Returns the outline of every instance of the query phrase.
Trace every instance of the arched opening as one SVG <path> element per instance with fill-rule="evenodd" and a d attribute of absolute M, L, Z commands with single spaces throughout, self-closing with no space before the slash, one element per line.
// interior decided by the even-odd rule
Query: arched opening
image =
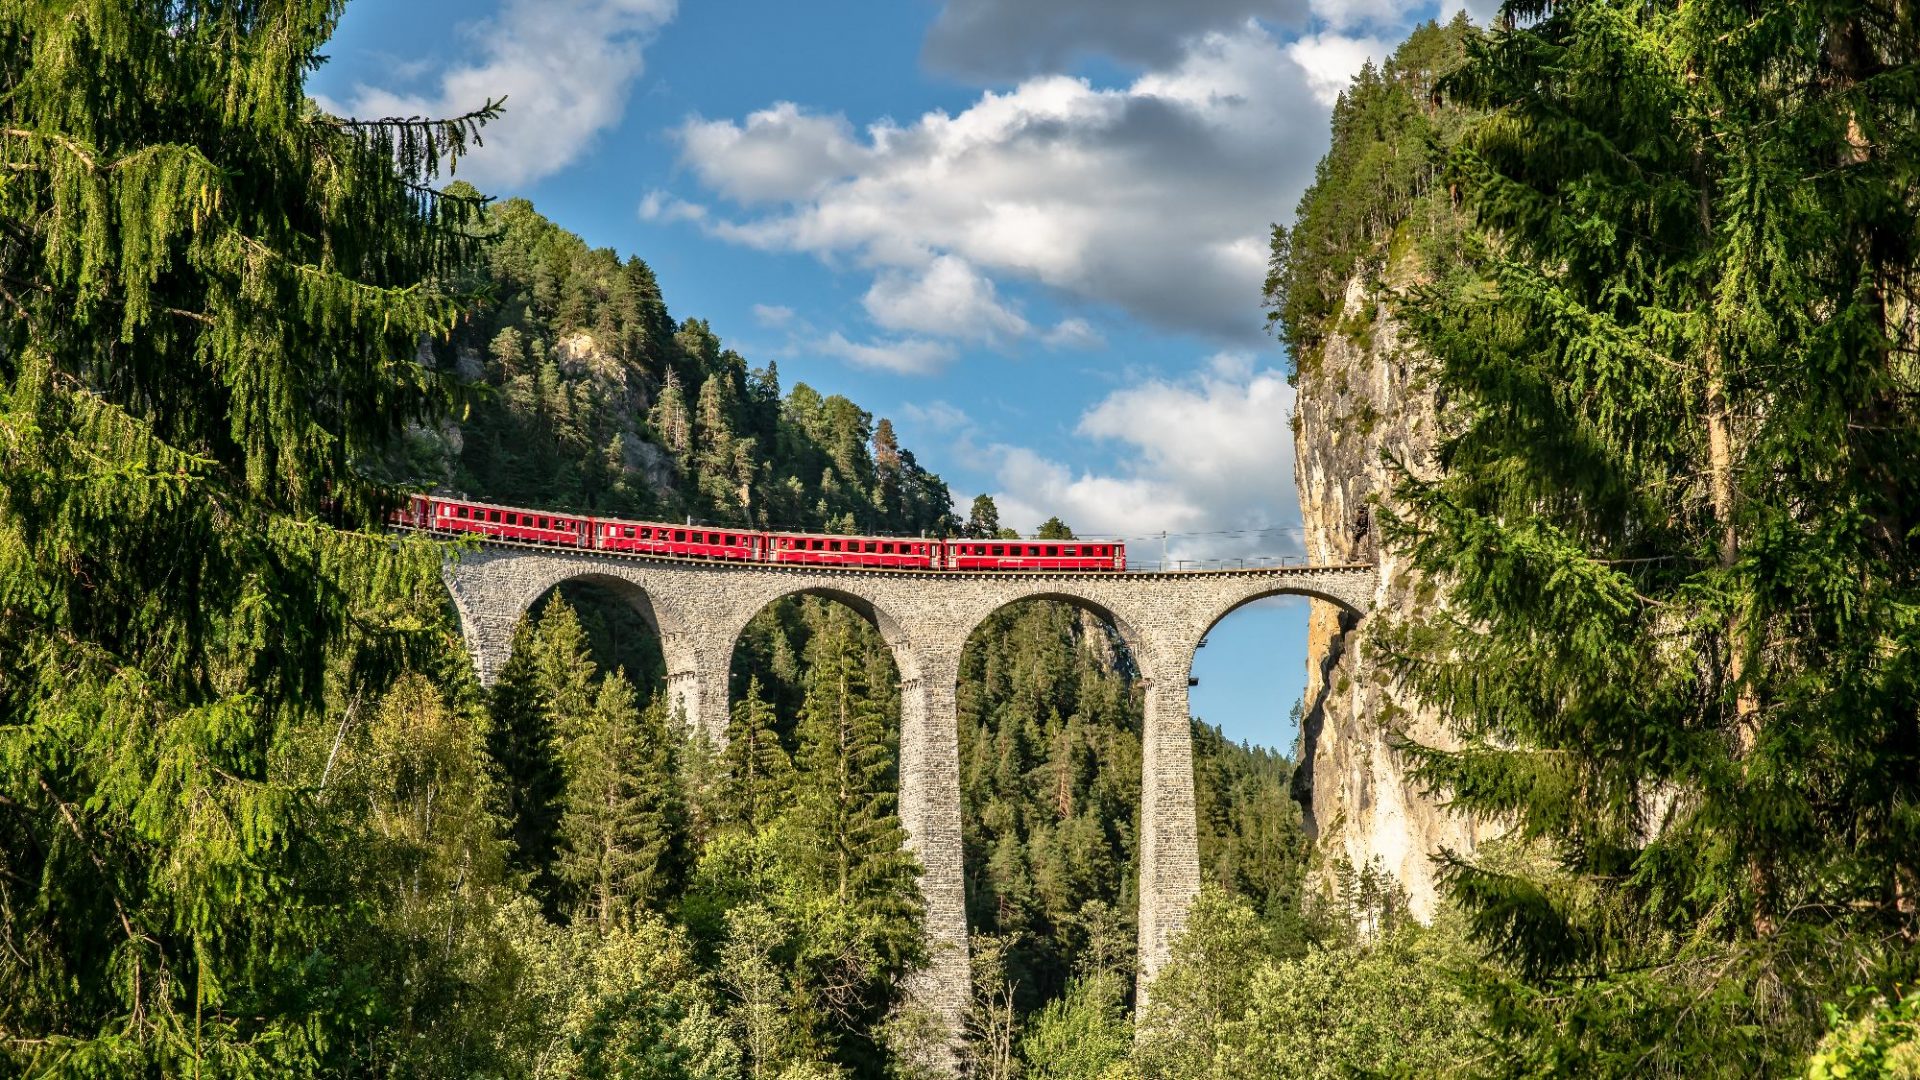
<path fill-rule="evenodd" d="M 789 729 L 804 705 L 807 676 L 814 657 L 827 646 L 852 648 L 858 655 L 877 702 L 884 702 L 896 756 L 900 711 L 900 667 L 891 643 L 900 637 L 890 618 L 866 599 L 836 590 L 812 590 L 783 596 L 758 611 L 734 640 L 729 673 L 729 701 L 737 703 L 747 699 L 753 681 L 758 680 L 764 700 L 773 705 Z"/>
<path fill-rule="evenodd" d="M 664 905 L 685 869 L 678 840 L 664 817 L 677 801 L 673 748 L 676 737 L 665 700 L 666 669 L 653 604 L 637 584 L 611 575 L 587 575 L 563 580 L 545 591 L 526 609 L 513 633 L 510 651 L 490 690 L 488 747 L 499 769 L 505 814 L 514 843 L 512 859 L 549 915 L 564 921 L 590 920 L 606 927 L 629 919 L 636 910 Z"/>
<path fill-rule="evenodd" d="M 838 591 L 809 591 L 774 600 L 749 619 L 731 644 L 729 725 L 698 812 L 704 833 L 684 911 L 702 944 L 731 957 L 756 949 L 759 962 L 791 991 L 777 1006 L 806 1021 L 850 1071 L 873 1073 L 890 1051 L 876 1040 L 884 1019 L 906 996 L 908 978 L 921 944 L 918 860 L 910 853 L 900 810 L 901 674 L 895 655 L 897 624 L 867 600 Z"/>
<path fill-rule="evenodd" d="M 572 609 L 586 635 L 589 654 L 601 673 L 621 671 L 643 699 L 650 700 L 664 689 L 667 670 L 660 639 L 659 621 L 650 598 L 640 587 L 624 579 L 606 575 L 586 575 L 562 581 L 537 599 L 526 615 L 536 626 L 556 602 Z"/>
<path fill-rule="evenodd" d="M 1143 711 L 1146 693 L 1134 634 L 1108 610 L 1079 596 L 1047 595 L 1025 598 L 995 610 L 970 632 L 961 656 L 956 704 L 968 926 L 979 984 L 1011 988 L 1006 1004 L 1013 1013 L 1029 1013 L 1063 994 L 1072 978 L 1091 975 L 1110 979 L 1118 993 L 1131 992 L 1137 940 Z"/>
<path fill-rule="evenodd" d="M 1315 933 L 1300 905 L 1313 854 L 1304 802 L 1309 793 L 1302 767 L 1311 751 L 1316 700 L 1327 692 L 1323 665 L 1313 666 L 1312 657 L 1325 657 L 1344 629 L 1345 610 L 1307 595 L 1278 590 L 1245 596 L 1218 615 L 1194 651 L 1188 695 L 1194 735 L 1193 756 L 1196 831 L 1202 884 L 1238 898 L 1259 914 L 1275 947 L 1285 952 L 1303 951 Z"/>

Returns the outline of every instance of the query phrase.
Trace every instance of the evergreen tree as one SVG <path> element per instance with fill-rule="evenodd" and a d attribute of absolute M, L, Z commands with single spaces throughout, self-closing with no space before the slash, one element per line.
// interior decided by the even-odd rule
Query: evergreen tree
<path fill-rule="evenodd" d="M 1047 519 L 1039 528 L 1036 535 L 1038 539 L 1049 540 L 1071 540 L 1076 538 L 1070 527 L 1065 524 L 1057 515 Z"/>
<path fill-rule="evenodd" d="M 428 186 L 492 110 L 445 122 L 352 123 L 315 110 L 303 88 L 340 11 L 337 3 L 271 6 L 199 0 L 158 5 L 0 5 L 0 525 L 0 948 L 0 1058 L 8 1071 L 148 1075 L 343 1072 L 373 991 L 341 955 L 342 930 L 365 915 L 320 893 L 314 797 L 275 771 L 289 745 L 373 695 L 434 638 L 432 554 L 370 533 L 395 496 L 366 470 L 410 421 L 433 417 L 446 396 L 413 360 L 420 337 L 446 333 L 459 307 L 447 289 L 472 252 L 458 226 L 473 208 Z"/>
<path fill-rule="evenodd" d="M 545 610 L 554 614 L 550 627 L 543 616 L 523 619 L 515 632 L 509 658 L 490 693 L 487 707 L 493 721 L 489 736 L 489 751 L 503 773 L 502 804 L 514 844 L 514 866 L 531 875 L 537 891 L 550 899 L 555 895 L 551 874 L 558 843 L 558 824 L 564 779 L 555 752 L 554 714 L 548 699 L 562 685 L 576 706 L 585 698 L 591 668 L 584 668 L 576 679 L 556 654 L 563 654 L 569 663 L 586 662 L 584 640 L 569 605 L 559 601 Z M 566 637 L 577 652 L 553 645 L 555 637 Z"/>
<path fill-rule="evenodd" d="M 600 680 L 591 708 L 578 714 L 557 717 L 558 755 L 566 779 L 558 832 L 564 844 L 555 871 L 576 902 L 576 917 L 588 919 L 602 932 L 627 921 L 635 909 L 659 903 L 681 869 L 683 846 L 678 827 L 684 819 L 670 742 L 672 736 L 663 699 L 657 699 L 643 711 L 636 706 L 636 693 L 620 671 Z"/>
<path fill-rule="evenodd" d="M 658 398 L 649 417 L 651 425 L 658 434 L 661 444 L 679 465 L 683 475 L 691 468 L 694 443 L 693 427 L 680 377 L 674 369 L 668 367 Z"/>
<path fill-rule="evenodd" d="M 867 671 L 844 623 L 855 616 L 842 609 L 812 652 L 807 694 L 799 718 L 799 810 L 818 849 L 820 875 L 837 901 L 855 913 L 895 914 L 905 882 L 910 888 L 915 873 L 911 857 L 904 852 L 905 834 L 897 818 L 892 744 L 881 709 L 870 691 Z"/>
<path fill-rule="evenodd" d="M 1001 531 L 998 514 L 997 506 L 991 496 L 984 494 L 976 496 L 971 506 L 964 530 L 964 536 L 977 539 L 989 539 L 997 537 Z"/>
<path fill-rule="evenodd" d="M 728 810 L 744 824 L 755 829 L 769 823 L 791 798 L 793 765 L 779 739 L 773 707 L 763 699 L 760 680 L 757 675 L 750 678 L 746 694 L 734 704 L 724 759 L 727 775 Z"/>
<path fill-rule="evenodd" d="M 1462 749 L 1415 751 L 1422 774 L 1463 810 L 1508 822 L 1541 856 L 1512 866 L 1451 856 L 1444 881 L 1503 965 L 1480 987 L 1502 1039 L 1495 1069 L 1511 1074 L 1739 1076 L 1780 1071 L 1808 1050 L 1822 1023 L 1817 1001 L 1863 981 L 1889 988 L 1917 971 L 1920 818 L 1901 809 L 1920 802 L 1920 548 L 1920 374 L 1916 374 L 1916 68 L 1920 30 L 1912 5 L 1874 2 L 1769 6 L 1721 2 L 1516 4 L 1449 86 L 1479 111 L 1454 160 L 1461 201 L 1483 233 L 1471 284 L 1435 283 L 1399 307 L 1432 359 L 1451 427 L 1435 481 L 1405 480 L 1387 536 L 1450 596 L 1401 629 L 1389 661 L 1451 722 Z"/>

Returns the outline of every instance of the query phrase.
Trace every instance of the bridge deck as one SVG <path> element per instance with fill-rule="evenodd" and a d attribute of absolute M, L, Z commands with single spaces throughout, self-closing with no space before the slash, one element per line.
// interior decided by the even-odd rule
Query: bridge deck
<path fill-rule="evenodd" d="M 896 568 L 718 559 L 581 548 L 473 536 L 425 533 L 464 547 L 490 547 L 591 557 L 629 563 L 749 569 L 756 571 L 821 572 L 854 576 L 878 575 L 951 579 L 998 579 L 1048 577 L 1069 577 L 1094 580 L 1123 578 L 1128 580 L 1185 579 L 1208 575 L 1280 574 L 1327 571 L 1372 570 L 1372 563 L 1308 563 L 1269 565 L 1200 567 L 1189 569 L 1129 569 L 1122 571 L 1096 571 L 1065 569 L 942 570 L 914 568 Z"/>

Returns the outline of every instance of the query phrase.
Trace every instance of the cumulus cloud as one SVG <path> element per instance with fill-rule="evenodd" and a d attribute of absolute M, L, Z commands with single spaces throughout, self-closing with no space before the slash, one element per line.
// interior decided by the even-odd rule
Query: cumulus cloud
<path fill-rule="evenodd" d="M 1302 37 L 1287 45 L 1287 54 L 1305 73 L 1313 95 L 1321 104 L 1331 107 L 1369 59 L 1378 64 L 1391 53 L 1392 46 L 1376 37 L 1352 37 L 1330 32 Z"/>
<path fill-rule="evenodd" d="M 426 92 L 405 92 L 361 84 L 345 102 L 322 102 L 332 112 L 356 116 L 459 115 L 505 94 L 506 114 L 483 130 L 485 145 L 460 164 L 460 175 L 487 189 L 514 188 L 555 173 L 578 161 L 597 135 L 619 123 L 631 87 L 643 70 L 643 50 L 657 31 L 675 16 L 676 0 L 507 0 L 495 17 L 463 26 L 460 33 L 477 59 L 445 68 Z"/>
<path fill-rule="evenodd" d="M 888 268 L 879 274 L 862 301 L 874 323 L 891 330 L 917 332 L 974 341 L 985 342 L 1025 336 L 1031 329 L 1024 318 L 1000 302 L 995 285 L 959 257 L 942 254 L 917 273 Z"/>
<path fill-rule="evenodd" d="M 1149 380 L 1112 392 L 1081 415 L 1076 434 L 1114 447 L 1123 466 L 1111 472 L 1077 471 L 1026 448 L 997 445 L 996 497 L 1004 522 L 1026 531 L 1056 513 L 1082 533 L 1118 536 L 1144 543 L 1162 531 L 1170 533 L 1169 552 L 1172 559 L 1229 559 L 1299 553 L 1297 534 L 1298 512 L 1293 494 L 1291 416 L 1295 396 L 1280 370 L 1258 367 L 1244 353 L 1215 356 L 1205 371 L 1185 380 Z M 1135 558 L 1158 559 L 1158 544 L 1153 544 Z"/>
<path fill-rule="evenodd" d="M 859 366 L 913 375 L 929 374 L 945 366 L 954 356 L 954 349 L 945 343 L 910 337 L 862 342 L 852 341 L 836 330 L 814 345 L 812 350 Z"/>
<path fill-rule="evenodd" d="M 1234 29 L 1256 18 L 1283 25 L 1300 22 L 1308 9 L 1303 0 L 1127 0 L 1049 0 L 1041 5 L 1024 0 L 946 0 L 924 44 L 923 59 L 937 70 L 988 80 L 1003 80 L 1062 70 L 1080 57 L 1102 56 L 1148 68 L 1175 62 L 1186 42 L 1203 34 Z"/>
<path fill-rule="evenodd" d="M 684 162 L 706 188 L 740 207 L 736 214 L 676 209 L 716 235 L 757 249 L 805 252 L 874 269 L 877 309 L 902 329 L 934 333 L 924 312 L 910 304 L 892 305 L 939 269 L 955 285 L 985 277 L 1022 280 L 1078 299 L 1112 305 L 1158 326 L 1250 342 L 1259 336 L 1258 292 L 1267 267 L 1266 223 L 1286 219 L 1325 144 L 1325 112 L 1312 95 L 1308 71 L 1263 27 L 1251 24 L 1196 39 L 1169 65 L 1112 90 L 1061 75 L 1033 78 L 1006 92 L 988 92 L 961 113 L 931 112 L 906 125 L 884 120 L 858 132 L 844 119 L 781 104 L 743 121 L 690 118 L 677 132 Z M 1019 315 L 975 285 L 999 310 L 973 309 L 1004 334 Z"/>

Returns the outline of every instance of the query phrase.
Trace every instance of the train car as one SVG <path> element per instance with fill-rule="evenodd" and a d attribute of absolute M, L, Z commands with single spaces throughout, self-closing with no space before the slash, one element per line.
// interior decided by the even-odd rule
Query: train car
<path fill-rule="evenodd" d="M 570 547 L 591 547 L 591 519 L 585 516 L 560 514 L 435 498 L 430 501 L 430 527 L 433 531 L 454 534 L 470 533 L 482 535 L 492 539 Z"/>
<path fill-rule="evenodd" d="M 676 557 L 746 561 L 760 560 L 766 547 L 765 534 L 745 531 L 607 519 L 596 519 L 594 523 L 593 546 L 601 550 Z"/>
<path fill-rule="evenodd" d="M 995 539 L 991 540 L 959 540 L 946 542 L 946 563 L 949 568 L 961 570 L 1014 571 L 1072 571 L 1085 572 L 1120 571 L 1125 569 L 1124 545 L 1116 542 L 1071 540 L 1057 541 L 1024 539 L 1016 540 Z"/>
<path fill-rule="evenodd" d="M 890 569 L 940 569 L 942 561 L 942 545 L 940 541 L 922 538 L 874 538 L 839 535 L 774 533 L 768 536 L 769 548 L 764 560 L 776 563 Z"/>

